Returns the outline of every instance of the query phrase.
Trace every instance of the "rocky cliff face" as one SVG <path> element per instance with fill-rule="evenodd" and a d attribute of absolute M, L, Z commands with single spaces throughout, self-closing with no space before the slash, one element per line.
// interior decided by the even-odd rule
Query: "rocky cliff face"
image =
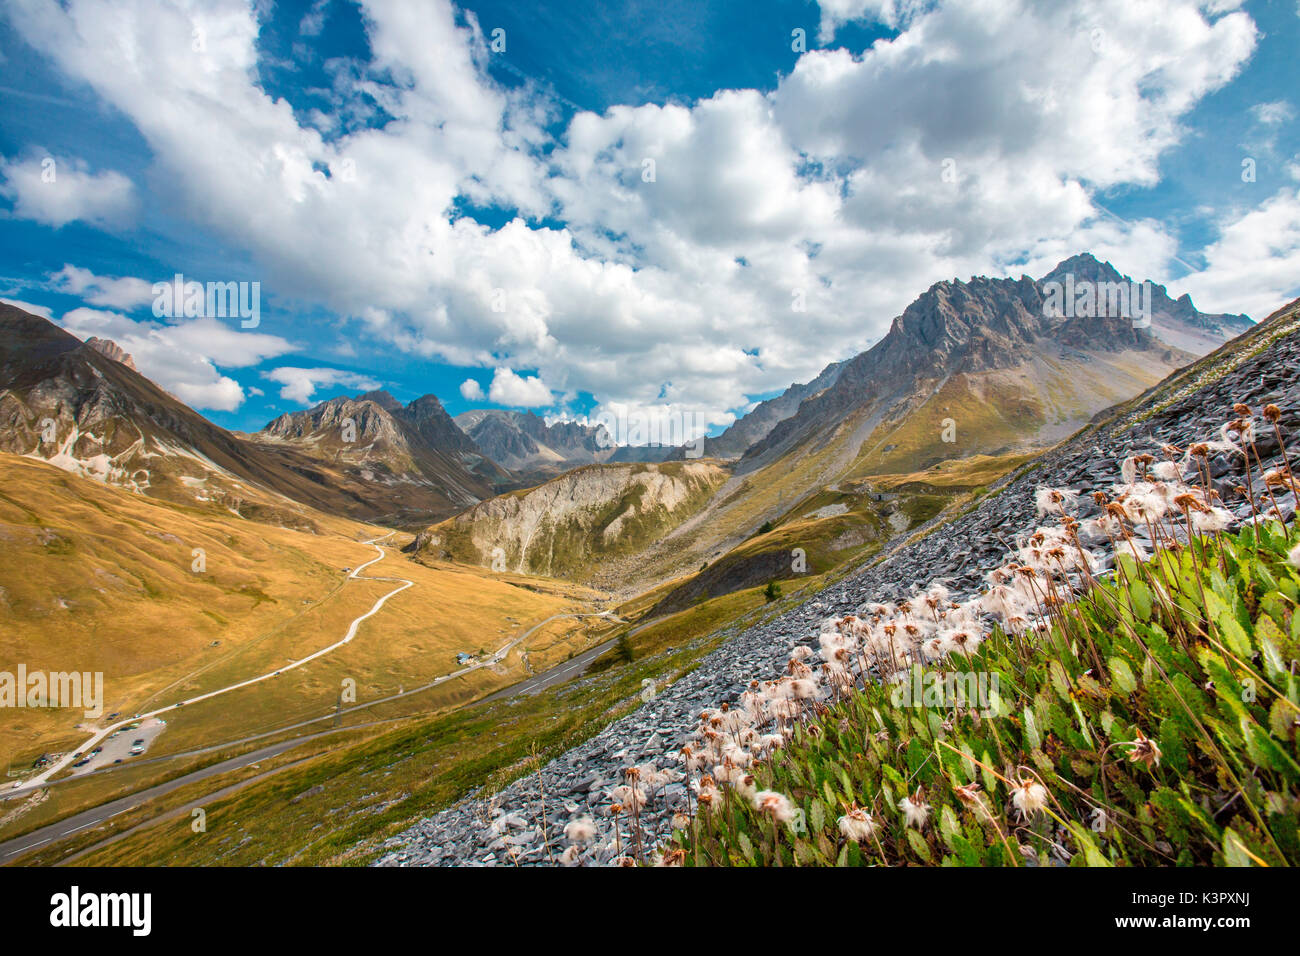
<path fill-rule="evenodd" d="M 320 404 L 305 412 L 283 414 L 263 428 L 263 434 L 291 441 L 313 438 L 320 440 L 342 435 L 346 427 L 353 438 L 338 437 L 340 444 L 380 445 L 409 456 L 406 439 L 390 412 L 384 408 L 381 402 L 365 395 L 354 398 L 336 398 Z"/>
<path fill-rule="evenodd" d="M 397 407 L 392 413 L 429 445 L 463 457 L 474 458 L 491 457 L 456 425 L 452 417 L 447 413 L 438 399 L 432 395 L 426 395 L 411 402 L 405 408 Z"/>
<path fill-rule="evenodd" d="M 125 365 L 134 371 L 138 371 L 131 355 L 127 353 L 113 341 L 93 336 L 86 340 L 85 344 L 111 359 Z"/>
<path fill-rule="evenodd" d="M 600 561 L 634 554 L 692 516 L 726 477 L 726 471 L 710 461 L 656 464 L 605 464 L 577 468 L 530 490 L 497 496 L 429 529 L 421 537 L 422 553 L 433 559 L 452 560 L 515 572 L 588 580 L 597 574 Z"/>

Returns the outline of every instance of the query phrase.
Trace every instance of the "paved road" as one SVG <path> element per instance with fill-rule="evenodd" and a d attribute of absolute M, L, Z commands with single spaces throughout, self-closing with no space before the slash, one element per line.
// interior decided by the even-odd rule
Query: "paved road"
<path fill-rule="evenodd" d="M 107 836 L 103 839 L 87 846 L 55 862 L 54 866 L 65 866 L 120 840 L 125 839 L 141 831 L 180 817 L 191 818 L 194 808 L 201 808 L 281 773 L 295 768 L 310 761 L 313 757 L 304 757 L 244 779 L 215 791 L 206 794 L 195 800 L 147 819 L 127 829 Z"/>
<path fill-rule="evenodd" d="M 26 853 L 105 821 L 182 786 L 210 777 L 242 768 L 279 754 L 314 739 L 356 728 L 349 726 L 276 743 L 237 757 L 220 762 L 175 779 L 81 812 L 19 837 L 0 843 L 0 864 L 7 863 Z"/>
<path fill-rule="evenodd" d="M 583 652 L 571 659 L 529 679 L 501 690 L 483 698 L 481 702 L 485 703 L 525 694 L 537 694 L 543 690 L 579 675 L 599 656 L 612 648 L 618 638 L 613 638 Z"/>

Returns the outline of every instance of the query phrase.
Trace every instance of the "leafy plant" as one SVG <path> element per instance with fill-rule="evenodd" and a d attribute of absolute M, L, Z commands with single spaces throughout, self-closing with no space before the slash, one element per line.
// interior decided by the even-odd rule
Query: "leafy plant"
<path fill-rule="evenodd" d="M 1236 535 L 1201 538 L 1140 564 L 1123 555 L 1114 579 L 1097 581 L 1081 599 L 1061 610 L 1035 645 L 1009 636 L 999 628 L 970 658 L 970 669 L 997 677 L 998 692 L 982 715 L 976 707 L 900 707 L 893 689 L 873 683 L 816 712 L 795 730 L 791 742 L 753 770 L 753 787 L 786 793 L 800 811 L 791 823 L 776 823 L 736 789 L 723 789 L 715 811 L 699 814 L 677 837 L 688 864 L 795 865 L 939 864 L 944 865 L 1290 865 L 1300 862 L 1300 749 L 1300 687 L 1294 672 L 1300 653 L 1300 577 L 1286 558 L 1299 537 L 1274 522 Z M 848 837 L 843 819 L 860 807 L 874 826 L 865 841 Z M 927 808 L 925 825 L 909 827 L 898 805 L 906 797 Z"/>

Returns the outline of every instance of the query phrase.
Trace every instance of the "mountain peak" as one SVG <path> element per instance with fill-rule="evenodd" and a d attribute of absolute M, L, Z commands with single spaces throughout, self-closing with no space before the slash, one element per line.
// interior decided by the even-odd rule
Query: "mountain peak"
<path fill-rule="evenodd" d="M 427 394 L 410 402 L 403 411 L 414 419 L 439 418 L 449 418 L 440 400 L 434 394 Z"/>
<path fill-rule="evenodd" d="M 93 336 L 85 341 L 85 345 L 95 350 L 106 357 L 121 363 L 134 371 L 138 371 L 132 356 L 111 340 Z"/>
<path fill-rule="evenodd" d="M 1125 281 L 1125 277 L 1108 261 L 1102 261 L 1090 252 L 1083 252 L 1070 257 L 1060 262 L 1046 275 L 1042 278 L 1041 282 L 1061 281 L 1068 274 L 1073 276 L 1076 281 L 1083 280 L 1112 282 Z"/>

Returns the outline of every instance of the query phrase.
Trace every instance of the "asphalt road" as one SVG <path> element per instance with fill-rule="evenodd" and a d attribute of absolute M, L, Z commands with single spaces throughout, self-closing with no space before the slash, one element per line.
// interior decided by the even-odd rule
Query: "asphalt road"
<path fill-rule="evenodd" d="M 582 652 L 569 660 L 522 682 L 503 689 L 482 699 L 482 703 L 528 694 L 535 694 L 579 675 L 598 657 L 613 647 L 618 638 L 614 638 L 601 644 Z"/>
<path fill-rule="evenodd" d="M 311 740 L 352 728 L 341 728 L 273 744 L 240 756 L 232 758 L 79 813 L 19 837 L 0 843 L 0 866 L 28 852 L 72 835 L 137 807 L 149 800 L 196 781 L 242 768 L 277 755 Z"/>

